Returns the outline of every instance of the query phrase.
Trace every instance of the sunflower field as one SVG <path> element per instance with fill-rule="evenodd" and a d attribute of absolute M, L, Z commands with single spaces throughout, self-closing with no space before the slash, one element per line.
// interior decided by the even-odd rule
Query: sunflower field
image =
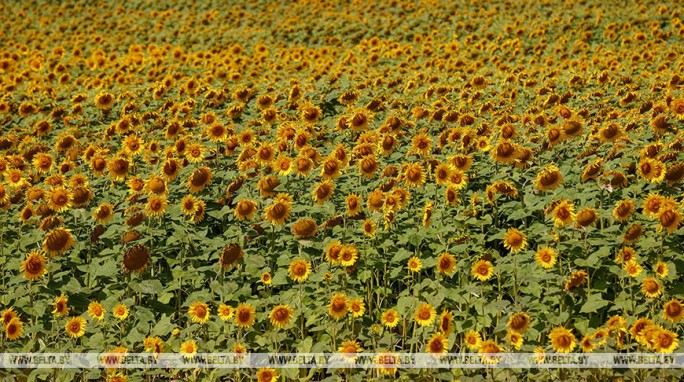
<path fill-rule="evenodd" d="M 166 0 L 29 2 L 5 1 L 0 6 L 0 295 L 1 353 L 310 353 L 530 353 L 677 353 L 684 330 L 684 227 L 684 7 L 677 1 L 439 0 L 240 2 Z M 681 380 L 681 369 L 556 370 L 406 369 L 392 365 L 376 369 L 0 369 L 0 379 L 22 381 L 292 381 L 590 380 Z"/>

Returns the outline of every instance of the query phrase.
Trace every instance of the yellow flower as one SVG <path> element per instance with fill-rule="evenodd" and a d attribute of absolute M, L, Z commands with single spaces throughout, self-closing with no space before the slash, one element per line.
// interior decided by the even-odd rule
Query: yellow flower
<path fill-rule="evenodd" d="M 278 305 L 274 307 L 269 315 L 269 319 L 274 326 L 278 328 L 282 328 L 286 326 L 290 322 L 294 315 L 293 310 L 286 304 L 281 304 L 283 305 Z"/>
<path fill-rule="evenodd" d="M 428 353 L 438 354 L 443 353 L 447 353 L 449 349 L 448 339 L 441 333 L 435 333 L 430 339 L 427 344 L 426 349 Z"/>
<path fill-rule="evenodd" d="M 217 310 L 217 313 L 222 320 L 226 321 L 232 318 L 234 314 L 234 310 L 229 306 L 225 304 L 220 304 Z"/>
<path fill-rule="evenodd" d="M 80 316 L 78 317 L 74 317 L 68 320 L 65 326 L 66 331 L 69 336 L 73 338 L 78 338 L 84 335 L 85 331 L 86 320 Z"/>
<path fill-rule="evenodd" d="M 414 314 L 414 318 L 416 322 L 419 326 L 429 326 L 433 323 L 436 316 L 436 311 L 434 307 L 427 303 L 425 303 L 420 305 L 417 309 Z"/>
<path fill-rule="evenodd" d="M 504 238 L 504 247 L 508 249 L 512 252 L 523 250 L 527 247 L 527 238 L 522 232 L 515 228 L 509 228 Z"/>
<path fill-rule="evenodd" d="M 127 306 L 123 304 L 118 304 L 112 309 L 112 313 L 114 317 L 120 320 L 123 320 L 127 318 L 129 314 L 129 310 Z"/>
<path fill-rule="evenodd" d="M 341 319 L 347 314 L 348 310 L 348 300 L 346 295 L 342 293 L 336 293 L 332 298 L 330 303 L 328 307 L 328 312 L 330 316 L 337 320 Z"/>
<path fill-rule="evenodd" d="M 194 340 L 190 340 L 182 343 L 180 349 L 181 354 L 186 358 L 190 358 L 197 353 L 198 347 L 195 341 Z"/>
<path fill-rule="evenodd" d="M 23 332 L 23 324 L 18 317 L 13 317 L 5 326 L 5 334 L 6 338 L 12 341 L 16 340 L 22 336 Z"/>
<path fill-rule="evenodd" d="M 546 269 L 550 269 L 555 265 L 557 257 L 557 252 L 553 248 L 547 247 L 542 247 L 537 250 L 535 257 L 536 262 L 542 267 Z"/>
<path fill-rule="evenodd" d="M 67 304 L 68 302 L 68 298 L 62 294 L 62 295 L 56 297 L 53 303 L 54 309 L 52 312 L 52 314 L 63 316 L 67 316 L 69 309 Z"/>
<path fill-rule="evenodd" d="M 465 333 L 464 341 L 467 347 L 472 350 L 479 350 L 482 340 L 480 334 L 472 330 Z"/>
<path fill-rule="evenodd" d="M 422 261 L 417 257 L 411 257 L 408 261 L 408 270 L 414 273 L 420 272 L 422 268 Z"/>
<path fill-rule="evenodd" d="M 88 315 L 93 318 L 98 320 L 102 320 L 106 311 L 105 310 L 101 303 L 94 301 L 88 305 Z"/>
<path fill-rule="evenodd" d="M 381 317 L 381 320 L 385 326 L 389 328 L 393 328 L 397 326 L 399 322 L 400 317 L 396 310 L 392 309 L 389 309 L 384 311 Z"/>
<path fill-rule="evenodd" d="M 576 346 L 576 338 L 572 332 L 568 329 L 563 327 L 557 327 L 552 330 L 549 334 L 549 339 L 551 340 L 552 346 L 554 350 L 560 353 L 568 353 L 572 351 Z"/>
<path fill-rule="evenodd" d="M 303 259 L 295 259 L 290 263 L 289 268 L 289 275 L 292 280 L 296 282 L 304 282 L 309 277 L 311 266 L 309 262 Z"/>
<path fill-rule="evenodd" d="M 191 318 L 192 322 L 203 324 L 209 320 L 210 316 L 210 310 L 207 304 L 202 302 L 195 302 L 190 305 L 188 312 Z"/>
<path fill-rule="evenodd" d="M 351 313 L 353 318 L 357 318 L 362 317 L 365 312 L 365 305 L 362 299 L 361 298 L 357 298 L 349 301 L 349 313 Z"/>
<path fill-rule="evenodd" d="M 471 271 L 471 275 L 478 280 L 483 282 L 489 280 L 493 276 L 494 272 L 494 268 L 491 262 L 487 260 L 479 260 L 472 266 Z"/>

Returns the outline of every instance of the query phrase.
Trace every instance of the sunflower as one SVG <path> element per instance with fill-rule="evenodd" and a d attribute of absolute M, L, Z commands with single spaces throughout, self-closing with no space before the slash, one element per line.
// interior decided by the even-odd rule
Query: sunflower
<path fill-rule="evenodd" d="M 53 256 L 66 252 L 74 246 L 74 240 L 72 235 L 71 230 L 59 227 L 47 233 L 45 239 L 43 243 L 43 249 L 48 255 Z"/>
<path fill-rule="evenodd" d="M 328 159 L 322 164 L 321 168 L 321 172 L 320 176 L 324 179 L 333 179 L 338 178 L 341 174 L 340 170 L 342 166 L 340 161 L 333 157 Z"/>
<path fill-rule="evenodd" d="M 420 163 L 414 162 L 406 165 L 404 172 L 404 183 L 409 187 L 420 187 L 425 183 L 426 177 L 425 173 Z"/>
<path fill-rule="evenodd" d="M 530 316 L 523 312 L 519 312 L 512 315 L 507 322 L 507 326 L 510 331 L 522 334 L 530 327 Z"/>
<path fill-rule="evenodd" d="M 661 286 L 655 278 L 649 277 L 645 277 L 642 281 L 641 288 L 642 292 L 646 297 L 651 298 L 656 298 L 662 294 L 662 290 Z"/>
<path fill-rule="evenodd" d="M 276 370 L 271 368 L 262 368 L 258 370 L 256 374 L 257 378 L 257 382 L 277 382 L 279 377 L 279 376 Z"/>
<path fill-rule="evenodd" d="M 87 310 L 89 316 L 100 321 L 104 319 L 104 316 L 106 311 L 102 305 L 102 304 L 96 301 L 94 301 L 89 303 Z"/>
<path fill-rule="evenodd" d="M 582 227 L 586 228 L 592 225 L 597 221 L 598 217 L 598 213 L 596 209 L 592 208 L 585 208 L 577 212 L 576 219 L 576 224 L 578 227 Z"/>
<path fill-rule="evenodd" d="M 268 272 L 263 272 L 260 278 L 261 282 L 265 285 L 270 285 L 272 282 L 272 277 L 270 273 Z"/>
<path fill-rule="evenodd" d="M 22 263 L 20 271 L 24 273 L 23 276 L 27 279 L 31 281 L 37 280 L 41 278 L 47 273 L 46 266 L 47 260 L 42 252 L 34 250 L 26 255 L 26 259 L 22 261 Z"/>
<path fill-rule="evenodd" d="M 154 336 L 156 337 L 146 337 L 143 343 L 146 352 L 151 352 L 149 353 L 157 354 L 162 353 L 163 349 L 163 340 L 159 337 Z"/>
<path fill-rule="evenodd" d="M 18 317 L 13 317 L 5 326 L 5 337 L 12 341 L 16 340 L 22 336 L 23 332 L 23 324 Z"/>
<path fill-rule="evenodd" d="M 357 247 L 353 243 L 348 245 L 344 245 L 341 250 L 339 254 L 339 261 L 341 265 L 345 267 L 349 267 L 354 266 L 358 259 L 359 255 Z"/>
<path fill-rule="evenodd" d="M 365 305 L 362 299 L 361 298 L 357 298 L 349 301 L 349 313 L 353 315 L 352 316 L 353 318 L 357 318 L 362 317 L 365 312 Z"/>
<path fill-rule="evenodd" d="M 664 304 L 663 318 L 673 322 L 677 322 L 684 318 L 684 308 L 679 300 L 673 299 Z"/>
<path fill-rule="evenodd" d="M 299 258 L 292 261 L 289 266 L 289 276 L 293 281 L 298 282 L 302 282 L 306 281 L 309 276 L 311 270 L 311 266 L 309 262 L 303 259 Z"/>
<path fill-rule="evenodd" d="M 326 259 L 332 264 L 336 264 L 339 260 L 339 256 L 344 246 L 338 240 L 332 240 L 326 248 L 325 253 Z"/>
<path fill-rule="evenodd" d="M 252 327 L 255 321 L 256 314 L 255 309 L 252 305 L 245 303 L 241 303 L 236 307 L 235 312 L 235 322 L 238 327 L 243 328 L 248 328 Z"/>
<path fill-rule="evenodd" d="M 472 266 L 471 271 L 471 275 L 478 280 L 483 282 L 489 280 L 493 276 L 494 272 L 494 268 L 491 262 L 487 260 L 479 260 Z"/>
<path fill-rule="evenodd" d="M 123 320 L 127 318 L 129 314 L 129 310 L 127 306 L 121 303 L 119 304 L 118 304 L 112 309 L 112 313 L 114 317 L 120 320 Z"/>
<path fill-rule="evenodd" d="M 520 350 L 523 344 L 523 336 L 519 333 L 514 331 L 510 331 L 505 335 L 508 339 L 510 345 L 516 350 Z"/>
<path fill-rule="evenodd" d="M 5 175 L 5 179 L 7 182 L 10 188 L 17 189 L 24 187 L 27 183 L 27 181 L 23 174 L 21 170 L 17 169 L 11 169 L 6 171 Z"/>
<path fill-rule="evenodd" d="M 573 272 L 568 280 L 565 285 L 565 290 L 569 291 L 575 288 L 577 288 L 587 283 L 588 279 L 588 275 L 586 271 L 582 270 L 577 271 Z"/>
<path fill-rule="evenodd" d="M 526 249 L 528 243 L 527 238 L 522 232 L 515 228 L 509 228 L 504 238 L 504 247 L 508 249 L 512 252 L 515 252 Z"/>
<path fill-rule="evenodd" d="M 53 303 L 54 311 L 53 309 L 52 314 L 62 316 L 67 316 L 68 314 L 69 308 L 67 304 L 68 302 L 68 298 L 62 294 L 62 295 L 56 297 Z"/>
<path fill-rule="evenodd" d="M 636 341 L 638 341 L 642 334 L 644 329 L 648 326 L 653 324 L 653 323 L 650 319 L 646 318 L 638 318 L 632 325 L 629 331 L 632 337 L 638 340 Z"/>
<path fill-rule="evenodd" d="M 241 246 L 236 243 L 231 243 L 223 248 L 219 262 L 219 267 L 224 269 L 228 269 L 232 266 L 238 266 L 238 261 L 244 257 L 244 253 Z"/>
<path fill-rule="evenodd" d="M 346 295 L 342 293 L 336 293 L 332 298 L 330 303 L 328 307 L 328 314 L 335 319 L 338 320 L 342 318 L 347 315 L 348 309 L 348 299 Z"/>
<path fill-rule="evenodd" d="M 47 197 L 48 205 L 50 209 L 56 212 L 63 212 L 67 210 L 71 205 L 72 201 L 72 196 L 70 192 L 66 189 L 62 187 L 55 187 L 47 192 Z"/>
<path fill-rule="evenodd" d="M 448 341 L 444 334 L 440 333 L 435 333 L 430 339 L 427 343 L 426 350 L 429 353 L 436 354 L 447 353 L 449 349 Z"/>
<path fill-rule="evenodd" d="M 381 322 L 382 320 L 384 326 L 391 329 L 391 328 L 395 328 L 398 324 L 400 319 L 400 317 L 396 310 L 392 309 L 388 309 L 383 312 L 381 316 Z"/>
<path fill-rule="evenodd" d="M 644 214 L 654 217 L 657 216 L 665 201 L 664 197 L 658 194 L 650 193 L 645 199 L 643 203 L 642 208 Z"/>
<path fill-rule="evenodd" d="M 315 220 L 308 218 L 302 218 L 297 221 L 292 225 L 291 230 L 292 234 L 298 239 L 313 238 L 318 230 L 318 226 Z"/>
<path fill-rule="evenodd" d="M 662 329 L 657 332 L 653 341 L 655 345 L 655 350 L 660 353 L 671 353 L 678 348 L 678 337 L 676 333 L 670 330 L 666 329 Z"/>
<path fill-rule="evenodd" d="M 618 202 L 613 210 L 612 214 L 616 221 L 622 223 L 628 221 L 630 217 L 634 212 L 636 207 L 634 202 L 629 199 L 625 200 L 622 200 Z"/>
<path fill-rule="evenodd" d="M 167 201 L 166 197 L 158 195 L 151 195 L 148 199 L 146 204 L 145 211 L 148 216 L 154 217 L 158 217 L 164 214 L 166 210 L 167 206 Z"/>
<path fill-rule="evenodd" d="M 114 182 L 119 182 L 124 181 L 128 174 L 130 168 L 130 164 L 128 160 L 124 157 L 117 157 L 106 163 L 110 176 Z"/>
<path fill-rule="evenodd" d="M 207 127 L 205 131 L 206 135 L 208 136 L 210 141 L 217 143 L 222 142 L 227 138 L 228 134 L 228 128 L 224 125 L 220 123 L 216 122 Z"/>
<path fill-rule="evenodd" d="M 503 164 L 514 164 L 517 158 L 519 151 L 517 146 L 513 143 L 507 140 L 502 139 L 491 149 L 489 151 L 491 155 L 495 162 Z"/>
<path fill-rule="evenodd" d="M 226 321 L 232 318 L 234 314 L 234 312 L 233 308 L 227 305 L 222 303 L 217 309 L 217 313 L 220 319 L 224 321 Z"/>
<path fill-rule="evenodd" d="M 678 229 L 682 221 L 682 216 L 678 209 L 664 208 L 660 210 L 657 216 L 659 224 L 656 231 L 660 232 L 666 230 L 668 234 L 672 234 L 672 232 Z"/>
<path fill-rule="evenodd" d="M 105 92 L 101 92 L 95 96 L 95 105 L 98 109 L 107 110 L 111 109 L 114 104 L 115 100 L 115 96 L 110 93 Z"/>
<path fill-rule="evenodd" d="M 110 203 L 102 203 L 94 210 L 92 216 L 95 221 L 99 224 L 106 225 L 110 221 L 114 214 L 114 206 Z"/>
<path fill-rule="evenodd" d="M 418 133 L 413 137 L 411 146 L 410 151 L 416 153 L 421 156 L 425 157 L 429 155 L 431 151 L 432 146 L 432 142 L 429 136 L 423 133 Z"/>
<path fill-rule="evenodd" d="M 443 252 L 445 253 L 440 254 L 437 260 L 437 272 L 449 276 L 453 275 L 456 269 L 456 260 L 454 256 L 449 253 Z"/>
<path fill-rule="evenodd" d="M 123 146 L 123 151 L 127 154 L 131 156 L 135 156 L 141 153 L 144 147 L 143 141 L 135 134 L 131 134 L 126 137 L 123 142 L 124 148 Z"/>
<path fill-rule="evenodd" d="M 639 162 L 637 166 L 637 173 L 644 179 L 653 183 L 659 183 L 663 181 L 666 173 L 666 166 L 661 162 L 657 160 L 650 158 L 646 157 Z"/>
<path fill-rule="evenodd" d="M 467 347 L 472 350 L 479 350 L 480 346 L 482 342 L 482 339 L 479 333 L 476 332 L 471 330 L 465 333 L 464 341 Z"/>
<path fill-rule="evenodd" d="M 643 229 L 641 225 L 637 223 L 634 224 L 627 228 L 623 236 L 623 242 L 626 244 L 630 244 L 635 242 L 639 239 L 643 232 Z"/>
<path fill-rule="evenodd" d="M 580 347 L 583 352 L 588 353 L 593 351 L 596 345 L 592 342 L 593 338 L 591 335 L 587 334 L 579 341 Z"/>
<path fill-rule="evenodd" d="M 552 268 L 555 265 L 557 257 L 557 252 L 553 248 L 547 247 L 543 247 L 538 249 L 535 255 L 535 259 L 538 264 L 543 268 L 548 269 Z"/>
<path fill-rule="evenodd" d="M 430 226 L 434 204 L 433 202 L 426 202 L 426 203 L 423 210 L 422 224 L 424 228 L 428 228 Z"/>
<path fill-rule="evenodd" d="M 183 151 L 184 155 L 188 162 L 193 163 L 201 163 L 205 158 L 207 152 L 206 148 L 203 144 L 199 143 L 192 143 L 188 145 Z"/>
<path fill-rule="evenodd" d="M 189 359 L 196 354 L 198 350 L 198 346 L 194 340 L 190 340 L 183 342 L 180 347 L 180 352 L 185 358 Z"/>
<path fill-rule="evenodd" d="M 292 172 L 293 168 L 291 159 L 284 155 L 281 155 L 276 159 L 275 163 L 275 167 L 278 171 L 278 174 L 282 176 L 286 176 L 290 174 Z"/>
<path fill-rule="evenodd" d="M 422 261 L 417 257 L 412 257 L 410 258 L 409 258 L 407 266 L 410 272 L 415 273 L 419 272 L 422 268 Z"/>
<path fill-rule="evenodd" d="M 536 186 L 540 191 L 545 192 L 556 189 L 563 181 L 563 177 L 558 167 L 557 168 L 554 164 L 550 164 L 543 168 L 538 174 L 534 182 Z"/>
<path fill-rule="evenodd" d="M 306 177 L 314 166 L 314 161 L 307 157 L 298 156 L 294 161 L 295 167 L 294 167 L 296 175 L 300 177 Z"/>
<path fill-rule="evenodd" d="M 367 219 L 366 218 L 362 224 L 362 232 L 365 236 L 370 237 L 372 238 L 375 234 L 376 228 L 376 224 L 374 220 L 370 218 Z"/>
<path fill-rule="evenodd" d="M 358 195 L 354 194 L 350 194 L 346 197 L 345 204 L 346 202 L 346 207 L 347 215 L 351 217 L 355 216 L 356 215 L 361 212 L 361 201 Z"/>
<path fill-rule="evenodd" d="M 334 185 L 331 181 L 327 180 L 318 184 L 314 189 L 312 195 L 317 204 L 322 205 L 326 201 L 332 197 L 334 190 Z"/>
<path fill-rule="evenodd" d="M 419 326 L 430 326 L 434 322 L 436 315 L 436 311 L 434 307 L 428 303 L 424 303 L 419 306 L 414 313 L 414 319 Z"/>
<path fill-rule="evenodd" d="M 359 343 L 355 340 L 343 341 L 340 347 L 338 347 L 338 352 L 344 356 L 345 361 L 353 362 L 356 358 L 355 354 L 363 351 L 363 349 Z"/>
<path fill-rule="evenodd" d="M 52 155 L 45 153 L 37 153 L 33 158 L 32 162 L 35 170 L 39 173 L 46 174 L 44 173 L 49 173 L 52 168 L 54 164 L 54 159 Z"/>
<path fill-rule="evenodd" d="M 269 315 L 269 318 L 273 326 L 278 328 L 282 328 L 286 326 L 291 320 L 294 316 L 293 310 L 287 304 L 281 304 L 283 305 L 278 305 L 273 308 Z"/>
<path fill-rule="evenodd" d="M 572 351 L 576 346 L 576 338 L 572 331 L 566 328 L 561 326 L 562 327 L 557 327 L 551 330 L 549 334 L 549 338 L 551 341 L 552 346 L 555 351 L 561 353 L 568 353 Z"/>
<path fill-rule="evenodd" d="M 503 350 L 496 342 L 491 340 L 486 341 L 482 341 L 479 346 L 478 351 L 481 361 L 488 364 L 493 364 L 498 363 L 499 359 L 493 355 L 499 353 Z"/>
<path fill-rule="evenodd" d="M 666 278 L 669 272 L 669 269 L 667 264 L 661 261 L 659 261 L 654 267 L 654 271 L 659 278 Z"/>
<path fill-rule="evenodd" d="M 393 376 L 397 370 L 397 366 L 401 363 L 401 359 L 395 353 L 391 353 L 386 351 L 381 351 L 375 356 L 374 363 L 380 374 L 385 375 Z"/>
<path fill-rule="evenodd" d="M 574 212 L 574 205 L 572 201 L 566 200 L 562 200 L 556 204 L 552 212 L 552 216 L 554 223 L 555 227 L 562 227 L 570 224 L 574 221 L 576 216 Z"/>
<path fill-rule="evenodd" d="M 624 263 L 623 267 L 628 275 L 631 277 L 637 277 L 641 274 L 642 270 L 642 268 L 635 260 L 631 260 Z"/>
<path fill-rule="evenodd" d="M 17 318 L 18 316 L 16 312 L 13 307 L 11 307 L 4 310 L 3 311 L 1 315 L 2 319 L 2 322 L 3 326 L 7 326 L 9 323 L 13 318 Z"/>
<path fill-rule="evenodd" d="M 206 303 L 202 302 L 193 302 L 188 309 L 188 314 L 190 315 L 191 321 L 196 323 L 205 324 L 209 320 L 210 316 L 210 311 L 209 307 Z"/>
<path fill-rule="evenodd" d="M 151 175 L 145 183 L 145 188 L 148 194 L 166 195 L 169 192 L 164 178 L 158 175 L 154 174 L 155 175 Z"/>
<path fill-rule="evenodd" d="M 187 183 L 190 193 L 194 194 L 204 190 L 204 188 L 212 183 L 212 173 L 210 169 L 206 167 L 202 167 L 196 170 L 188 177 Z"/>
<path fill-rule="evenodd" d="M 78 317 L 74 317 L 68 320 L 65 326 L 65 329 L 68 335 L 73 338 L 78 338 L 84 335 L 85 333 L 86 320 L 80 316 Z"/>

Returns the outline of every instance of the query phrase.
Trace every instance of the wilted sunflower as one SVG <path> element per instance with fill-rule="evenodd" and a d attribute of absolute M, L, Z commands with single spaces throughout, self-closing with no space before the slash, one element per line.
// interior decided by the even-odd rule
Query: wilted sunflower
<path fill-rule="evenodd" d="M 522 232 L 515 228 L 509 228 L 504 238 L 504 247 L 508 249 L 512 252 L 515 252 L 526 249 L 528 243 L 527 238 Z"/>
<path fill-rule="evenodd" d="M 598 217 L 598 213 L 596 209 L 592 208 L 585 208 L 577 212 L 576 217 L 576 224 L 578 227 L 582 227 L 586 228 L 592 225 L 597 221 Z"/>
<path fill-rule="evenodd" d="M 282 304 L 274 307 L 270 313 L 269 318 L 273 326 L 278 328 L 282 328 L 286 326 L 291 320 L 294 316 L 294 313 L 290 306 L 286 304 Z"/>
<path fill-rule="evenodd" d="M 65 329 L 68 335 L 73 338 L 78 338 L 84 335 L 85 333 L 86 320 L 82 317 L 74 317 L 68 320 L 65 325 Z"/>
<path fill-rule="evenodd" d="M 298 282 L 304 282 L 308 278 L 310 273 L 311 267 L 310 263 L 303 259 L 299 258 L 292 261 L 289 266 L 289 276 L 293 281 Z"/>
<path fill-rule="evenodd" d="M 428 303 L 424 303 L 419 306 L 414 313 L 414 319 L 419 326 L 430 326 L 434 322 L 436 315 L 436 311 L 434 307 Z"/>
<path fill-rule="evenodd" d="M 210 316 L 210 311 L 209 307 L 206 303 L 202 302 L 193 302 L 188 309 L 188 313 L 192 321 L 197 323 L 204 324 L 209 320 Z"/>
<path fill-rule="evenodd" d="M 244 253 L 241 247 L 238 243 L 231 243 L 223 248 L 219 262 L 219 267 L 224 269 L 228 269 L 232 266 L 237 266 L 240 259 L 244 258 Z"/>

